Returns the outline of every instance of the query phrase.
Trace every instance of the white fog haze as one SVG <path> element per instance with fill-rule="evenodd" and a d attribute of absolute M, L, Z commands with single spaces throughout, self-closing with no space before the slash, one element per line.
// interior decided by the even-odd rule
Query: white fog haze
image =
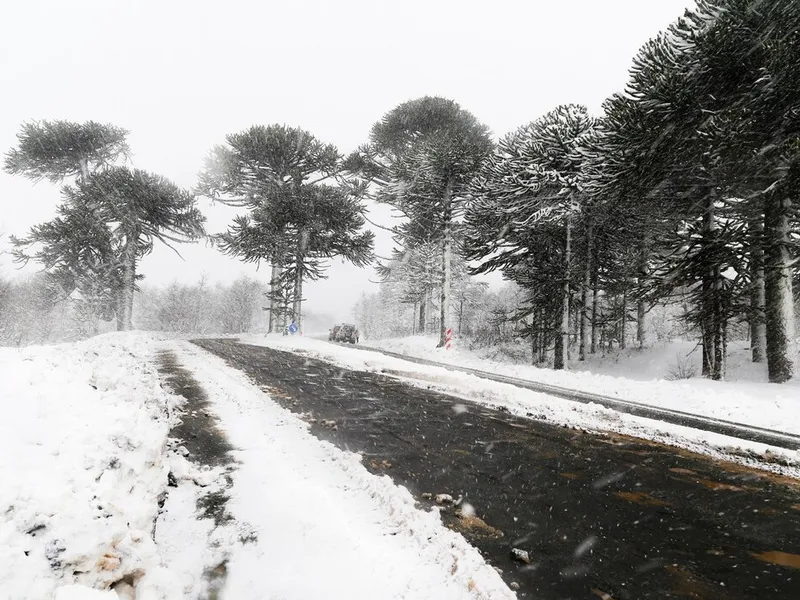
<path fill-rule="evenodd" d="M 0 102 L 0 149 L 13 147 L 21 122 L 46 119 L 111 123 L 129 130 L 132 165 L 162 174 L 187 189 L 194 186 L 205 155 L 227 135 L 257 124 L 279 123 L 303 128 L 347 154 L 365 141 L 373 123 L 398 103 L 426 94 L 454 98 L 500 136 L 565 102 L 580 102 L 597 113 L 604 99 L 624 86 L 631 57 L 639 47 L 691 4 L 684 0 L 662 0 L 645 4 L 634 0 L 542 2 L 537 1 L 465 2 L 279 1 L 253 2 L 161 1 L 118 2 L 75 0 L 66 1 L 7 2 L 0 20 L 0 86 L 7 91 Z M 140 263 L 145 285 L 163 286 L 175 280 L 192 284 L 205 272 L 211 280 L 228 283 L 244 272 L 268 280 L 269 276 L 201 244 L 180 246 L 183 261 L 161 244 Z M 0 172 L 0 197 L 5 198 L 0 220 L 3 248 L 10 234 L 23 235 L 30 226 L 50 218 L 59 199 L 57 187 L 45 181 L 34 186 L 26 179 Z M 361 291 L 374 291 L 372 269 L 359 269 L 332 259 L 327 281 L 309 283 L 304 292 L 309 310 L 324 311 L 346 321 Z M 201 202 L 209 233 L 221 232 L 237 210 Z M 389 235 L 376 229 L 376 254 L 387 256 L 392 246 Z M 380 224 L 392 223 L 386 207 L 370 207 Z M 16 274 L 9 256 L 1 258 L 0 268 L 6 277 Z"/>

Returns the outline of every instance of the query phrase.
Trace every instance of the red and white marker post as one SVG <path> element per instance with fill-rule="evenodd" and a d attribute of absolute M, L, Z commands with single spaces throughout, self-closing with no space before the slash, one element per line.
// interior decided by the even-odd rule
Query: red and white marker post
<path fill-rule="evenodd" d="M 445 346 L 447 350 L 451 349 L 452 333 L 452 328 L 448 328 L 446 331 L 446 335 Z"/>

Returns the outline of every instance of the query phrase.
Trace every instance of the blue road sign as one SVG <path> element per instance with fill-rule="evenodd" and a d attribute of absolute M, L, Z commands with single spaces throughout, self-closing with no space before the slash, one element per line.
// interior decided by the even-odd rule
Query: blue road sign
<path fill-rule="evenodd" d="M 291 323 L 289 326 L 289 332 L 293 334 L 297 332 L 298 330 L 298 325 L 295 323 Z"/>

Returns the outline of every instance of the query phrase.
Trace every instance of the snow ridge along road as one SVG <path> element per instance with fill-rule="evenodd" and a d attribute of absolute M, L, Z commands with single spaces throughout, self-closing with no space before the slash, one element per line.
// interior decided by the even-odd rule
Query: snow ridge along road
<path fill-rule="evenodd" d="M 232 472 L 226 509 L 232 520 L 219 526 L 213 537 L 224 546 L 226 579 L 219 598 L 279 598 L 283 599 L 344 598 L 350 600 L 387 598 L 408 599 L 429 598 L 460 600 L 510 600 L 516 597 L 472 545 L 442 524 L 437 510 L 420 510 L 408 490 L 394 484 L 390 477 L 371 474 L 361 462 L 363 457 L 316 438 L 302 419 L 281 406 L 246 375 L 227 366 L 223 360 L 185 341 L 170 344 L 177 361 L 206 393 L 210 410 L 219 420 L 219 426 L 235 449 L 230 452 L 237 465 Z M 247 533 L 247 543 L 241 543 L 242 531 Z"/>
<path fill-rule="evenodd" d="M 800 450 L 800 436 L 785 432 L 777 431 L 680 411 L 651 406 L 627 400 L 617 399 L 602 395 L 498 374 L 467 367 L 463 367 L 372 347 L 358 346 L 362 350 L 373 352 L 423 365 L 439 367 L 452 371 L 466 373 L 478 377 L 523 388 L 561 398 L 586 404 L 592 403 L 632 415 L 656 420 L 773 446 L 790 450 Z"/>
<path fill-rule="evenodd" d="M 316 439 L 303 421 L 223 361 L 185 342 L 166 339 L 163 334 L 129 332 L 104 334 L 79 343 L 0 349 L 0 404 L 5 408 L 0 430 L 0 600 L 179 600 L 184 598 L 304 600 L 310 598 L 359 600 L 436 598 L 443 600 L 511 600 L 516 596 L 473 547 L 443 525 L 437 511 L 419 510 L 409 492 L 386 477 L 369 473 L 357 454 Z"/>

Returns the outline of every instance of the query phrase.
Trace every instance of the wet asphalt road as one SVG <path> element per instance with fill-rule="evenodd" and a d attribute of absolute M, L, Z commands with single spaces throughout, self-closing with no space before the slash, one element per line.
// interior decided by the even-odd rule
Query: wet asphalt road
<path fill-rule="evenodd" d="M 407 361 L 425 365 L 435 366 L 449 370 L 471 374 L 481 378 L 508 384 L 572 401 L 587 404 L 597 404 L 624 413 L 733 437 L 774 446 L 794 451 L 800 449 L 800 435 L 774 431 L 739 423 L 709 417 L 705 417 L 662 407 L 657 407 L 603 395 L 484 371 L 407 355 L 382 349 L 362 346 L 362 349 Z"/>
<path fill-rule="evenodd" d="M 521 418 L 409 385 L 383 375 L 349 371 L 315 359 L 226 340 L 199 340 L 194 343 L 225 358 L 230 365 L 245 372 L 283 406 L 295 412 L 313 413 L 312 433 L 345 449 L 364 453 L 364 465 L 373 472 L 389 474 L 396 483 L 406 486 L 424 506 L 423 493 L 448 493 L 472 503 L 479 519 L 460 520 L 448 511 L 442 518 L 479 548 L 489 562 L 502 570 L 505 581 L 519 583 L 521 598 L 638 600 L 647 598 L 734 599 L 800 599 L 800 486 L 797 482 L 658 444 L 616 435 L 599 436 Z M 529 552 L 531 564 L 518 563 L 509 557 L 512 546 Z M 322 420 L 336 421 L 336 428 L 321 424 Z"/>

